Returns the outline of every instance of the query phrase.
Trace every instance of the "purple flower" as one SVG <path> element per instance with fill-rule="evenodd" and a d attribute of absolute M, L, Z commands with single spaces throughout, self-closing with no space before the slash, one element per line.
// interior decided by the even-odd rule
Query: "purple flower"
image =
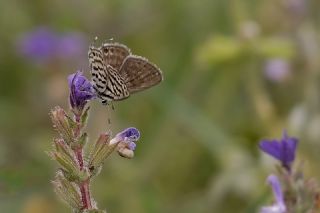
<path fill-rule="evenodd" d="M 136 146 L 135 142 L 140 138 L 140 134 L 139 130 L 133 127 L 129 127 L 116 135 L 110 142 L 110 144 L 112 144 L 122 142 L 126 144 L 129 149 L 133 151 L 134 150 Z"/>
<path fill-rule="evenodd" d="M 296 138 L 288 137 L 287 133 L 284 130 L 282 140 L 275 140 L 277 139 L 271 140 L 262 140 L 259 144 L 259 148 L 264 152 L 270 155 L 280 161 L 283 167 L 290 171 L 291 165 L 295 158 L 295 154 L 298 141 Z"/>
<path fill-rule="evenodd" d="M 23 34 L 18 43 L 18 49 L 19 53 L 28 58 L 33 60 L 37 62 L 46 63 L 55 59 L 68 59 L 77 58 L 85 55 L 87 51 L 86 49 L 87 43 L 85 38 L 82 34 L 77 32 L 59 33 L 48 27 L 39 27 L 34 30 L 30 32 Z"/>
<path fill-rule="evenodd" d="M 116 137 L 119 137 L 123 139 L 123 140 L 130 141 L 136 141 L 140 138 L 140 134 L 139 130 L 133 127 L 130 127 L 126 129 L 119 133 L 118 133 Z"/>
<path fill-rule="evenodd" d="M 57 56 L 58 56 L 63 59 L 65 58 L 69 59 L 70 58 L 74 58 L 83 56 L 87 54 L 87 47 L 86 49 L 87 43 L 85 37 L 81 34 L 80 33 L 72 32 L 73 33 L 68 33 L 62 36 L 61 37 L 57 46 L 56 52 Z"/>
<path fill-rule="evenodd" d="M 136 143 L 135 142 L 132 142 L 128 143 L 128 148 L 133 151 L 134 151 L 136 147 Z"/>
<path fill-rule="evenodd" d="M 274 58 L 276 59 L 271 59 L 266 62 L 265 67 L 265 76 L 270 80 L 274 82 L 281 82 L 285 80 L 289 75 L 291 71 L 290 66 L 287 60 L 282 59 L 278 58 Z"/>
<path fill-rule="evenodd" d="M 116 135 L 109 143 L 109 145 L 112 145 L 117 144 L 117 151 L 120 156 L 131 159 L 132 158 L 134 157 L 134 151 L 136 147 L 136 143 L 135 142 L 140 138 L 140 134 L 139 130 L 133 127 L 129 127 Z"/>
<path fill-rule="evenodd" d="M 286 211 L 286 207 L 284 201 L 284 199 L 280 183 L 278 178 L 274 175 L 270 175 L 267 179 L 268 182 L 271 186 L 273 190 L 274 196 L 276 201 L 272 206 L 264 207 L 263 206 L 259 213 L 285 213 Z"/>
<path fill-rule="evenodd" d="M 90 81 L 83 75 L 81 71 L 77 71 L 77 72 L 68 76 L 68 82 L 70 89 L 70 104 L 72 108 L 78 112 L 81 112 L 87 102 L 95 97 L 95 94 L 94 89 Z"/>
<path fill-rule="evenodd" d="M 56 47 L 59 39 L 55 32 L 54 32 L 48 28 L 44 27 L 41 27 L 31 32 L 24 34 L 22 38 L 19 41 L 19 52 L 25 56 L 35 61 L 42 62 L 47 61 L 51 59 L 56 56 Z"/>

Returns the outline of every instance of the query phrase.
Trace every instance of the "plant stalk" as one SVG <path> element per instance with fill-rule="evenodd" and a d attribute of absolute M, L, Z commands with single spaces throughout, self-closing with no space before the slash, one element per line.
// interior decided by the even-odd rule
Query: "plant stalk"
<path fill-rule="evenodd" d="M 87 179 L 78 183 L 79 188 L 80 188 L 82 204 L 83 208 L 82 210 L 88 209 L 92 209 L 91 197 L 90 192 L 90 178 Z M 84 164 L 83 151 L 83 147 L 79 145 L 74 150 L 75 155 L 77 158 L 78 164 L 80 168 L 80 171 L 82 171 L 86 169 Z M 81 124 L 80 119 L 81 121 L 81 115 L 75 115 L 76 125 L 74 133 L 75 134 L 75 138 L 79 138 L 81 133 Z"/>

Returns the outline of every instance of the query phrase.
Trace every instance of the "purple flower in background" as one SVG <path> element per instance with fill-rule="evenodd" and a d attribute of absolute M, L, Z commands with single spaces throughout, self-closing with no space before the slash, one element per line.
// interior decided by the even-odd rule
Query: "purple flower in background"
<path fill-rule="evenodd" d="M 270 175 L 267 179 L 267 181 L 271 186 L 273 190 L 274 196 L 276 201 L 272 206 L 264 207 L 263 206 L 259 213 L 285 213 L 286 211 L 286 206 L 285 206 L 283 194 L 279 180 L 276 175 Z"/>
<path fill-rule="evenodd" d="M 305 0 L 288 0 L 284 1 L 285 5 L 290 13 L 294 16 L 292 17 L 296 16 L 296 18 L 300 18 L 304 15 L 306 14 L 307 10 L 307 1 Z"/>
<path fill-rule="evenodd" d="M 295 154 L 298 141 L 296 138 L 288 137 L 287 133 L 284 130 L 282 140 L 275 140 L 277 139 L 271 140 L 262 140 L 259 144 L 259 148 L 264 152 L 270 155 L 280 161 L 283 167 L 290 171 L 291 165 L 295 158 Z"/>
<path fill-rule="evenodd" d="M 79 112 L 81 112 L 87 102 L 95 97 L 95 92 L 93 87 L 90 81 L 83 75 L 81 71 L 77 71 L 77 72 L 68 76 L 68 82 L 70 89 L 70 103 L 71 107 Z"/>
<path fill-rule="evenodd" d="M 276 59 L 270 59 L 266 62 L 264 71 L 266 78 L 267 78 L 272 81 L 277 82 L 281 82 L 285 80 L 290 74 L 291 71 L 289 62 L 287 60 L 278 58 L 274 58 Z"/>
<path fill-rule="evenodd" d="M 33 60 L 33 61 L 45 63 L 51 60 L 60 58 L 61 59 L 68 59 L 77 58 L 82 56 L 86 54 L 87 50 L 86 49 L 87 43 L 85 37 L 81 34 L 77 32 L 59 33 L 47 27 L 39 27 L 33 31 L 23 34 L 18 43 L 18 49 L 19 53 L 25 57 Z"/>
<path fill-rule="evenodd" d="M 82 34 L 74 32 L 70 33 L 68 33 L 62 36 L 59 40 L 57 47 L 56 54 L 61 58 L 73 58 L 80 57 L 87 54 L 87 49 L 86 47 L 88 46 L 85 38 Z"/>
<path fill-rule="evenodd" d="M 23 55 L 33 60 L 40 62 L 44 62 L 49 60 L 55 57 L 56 51 L 56 47 L 59 39 L 55 32 L 54 32 L 48 28 L 44 27 L 40 27 L 33 31 L 25 34 L 22 37 L 19 41 L 19 52 Z"/>

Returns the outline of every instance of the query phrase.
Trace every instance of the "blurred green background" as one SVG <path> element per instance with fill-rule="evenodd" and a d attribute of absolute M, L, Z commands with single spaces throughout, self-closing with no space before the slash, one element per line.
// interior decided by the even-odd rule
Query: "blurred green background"
<path fill-rule="evenodd" d="M 89 77 L 87 53 L 89 45 L 97 35 L 100 43 L 111 38 L 128 46 L 134 54 L 145 56 L 161 68 L 165 79 L 159 86 L 137 94 L 124 101 L 115 103 L 115 111 L 93 100 L 88 132 L 93 141 L 99 133 L 111 129 L 114 134 L 130 125 L 136 127 L 141 131 L 142 137 L 138 144 L 134 159 L 126 160 L 115 154 L 107 161 L 101 174 L 93 181 L 92 192 L 100 208 L 107 208 L 108 212 L 130 212 L 134 213 L 165 212 L 257 212 L 261 205 L 269 204 L 272 200 L 271 191 L 265 182 L 267 175 L 275 171 L 274 166 L 276 162 L 261 153 L 256 146 L 261 138 L 280 138 L 284 128 L 288 133 L 301 139 L 297 156 L 305 162 L 306 176 L 320 177 L 319 165 L 320 113 L 320 2 L 316 0 L 175 0 L 150 1 L 146 0 L 96 0 L 46 1 L 0 0 L 0 80 L 0 212 L 44 213 L 71 212 L 68 208 L 57 199 L 50 183 L 58 166 L 44 153 L 51 148 L 52 139 L 56 134 L 52 128 L 48 114 L 50 109 L 57 105 L 68 108 L 68 95 L 67 76 L 81 68 Z M 32 50 L 33 41 L 39 46 Z"/>

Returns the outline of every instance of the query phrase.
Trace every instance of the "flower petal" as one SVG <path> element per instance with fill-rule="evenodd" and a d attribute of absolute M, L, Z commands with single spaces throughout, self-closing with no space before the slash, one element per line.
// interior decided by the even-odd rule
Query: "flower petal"
<path fill-rule="evenodd" d="M 70 103 L 71 107 L 80 111 L 82 110 L 87 102 L 88 101 L 92 99 L 96 96 L 95 93 L 94 89 L 90 81 L 83 75 L 81 71 L 77 71 L 77 72 L 68 76 L 68 82 L 70 89 Z"/>
<path fill-rule="evenodd" d="M 272 206 L 269 206 L 261 208 L 260 213 L 285 213 L 286 211 L 286 206 L 285 206 L 283 194 L 279 179 L 278 178 L 278 177 L 274 175 L 270 175 L 267 179 L 267 182 L 271 185 L 276 201 Z"/>
<path fill-rule="evenodd" d="M 112 144 L 122 142 L 128 144 L 129 144 L 136 141 L 140 138 L 140 134 L 139 130 L 133 127 L 129 127 L 116 135 L 110 142 L 110 144 Z"/>
<path fill-rule="evenodd" d="M 128 148 L 133 151 L 134 151 L 136 147 L 136 143 L 132 142 L 131 141 L 128 145 Z"/>
<path fill-rule="evenodd" d="M 264 152 L 270 155 L 280 161 L 283 167 L 290 171 L 292 162 L 293 162 L 295 158 L 295 154 L 298 142 L 299 141 L 295 138 L 291 137 L 290 138 L 284 130 L 283 136 L 281 140 L 262 140 L 259 144 L 259 148 Z"/>
<path fill-rule="evenodd" d="M 281 160 L 281 148 L 280 143 L 276 140 L 271 140 L 273 141 L 267 140 L 262 140 L 259 144 L 260 149 L 266 153 L 270 155 L 279 160 Z"/>
<path fill-rule="evenodd" d="M 285 138 L 287 139 L 282 139 L 281 144 L 281 161 L 282 161 L 284 165 L 289 165 L 294 161 L 295 157 L 295 153 L 298 141 L 297 139 L 293 138 Z"/>
<path fill-rule="evenodd" d="M 273 190 L 274 195 L 276 199 L 277 203 L 279 203 L 283 204 L 284 202 L 282 190 L 280 183 L 280 182 L 277 176 L 273 175 L 270 175 L 267 179 L 267 181 L 271 186 Z"/>

